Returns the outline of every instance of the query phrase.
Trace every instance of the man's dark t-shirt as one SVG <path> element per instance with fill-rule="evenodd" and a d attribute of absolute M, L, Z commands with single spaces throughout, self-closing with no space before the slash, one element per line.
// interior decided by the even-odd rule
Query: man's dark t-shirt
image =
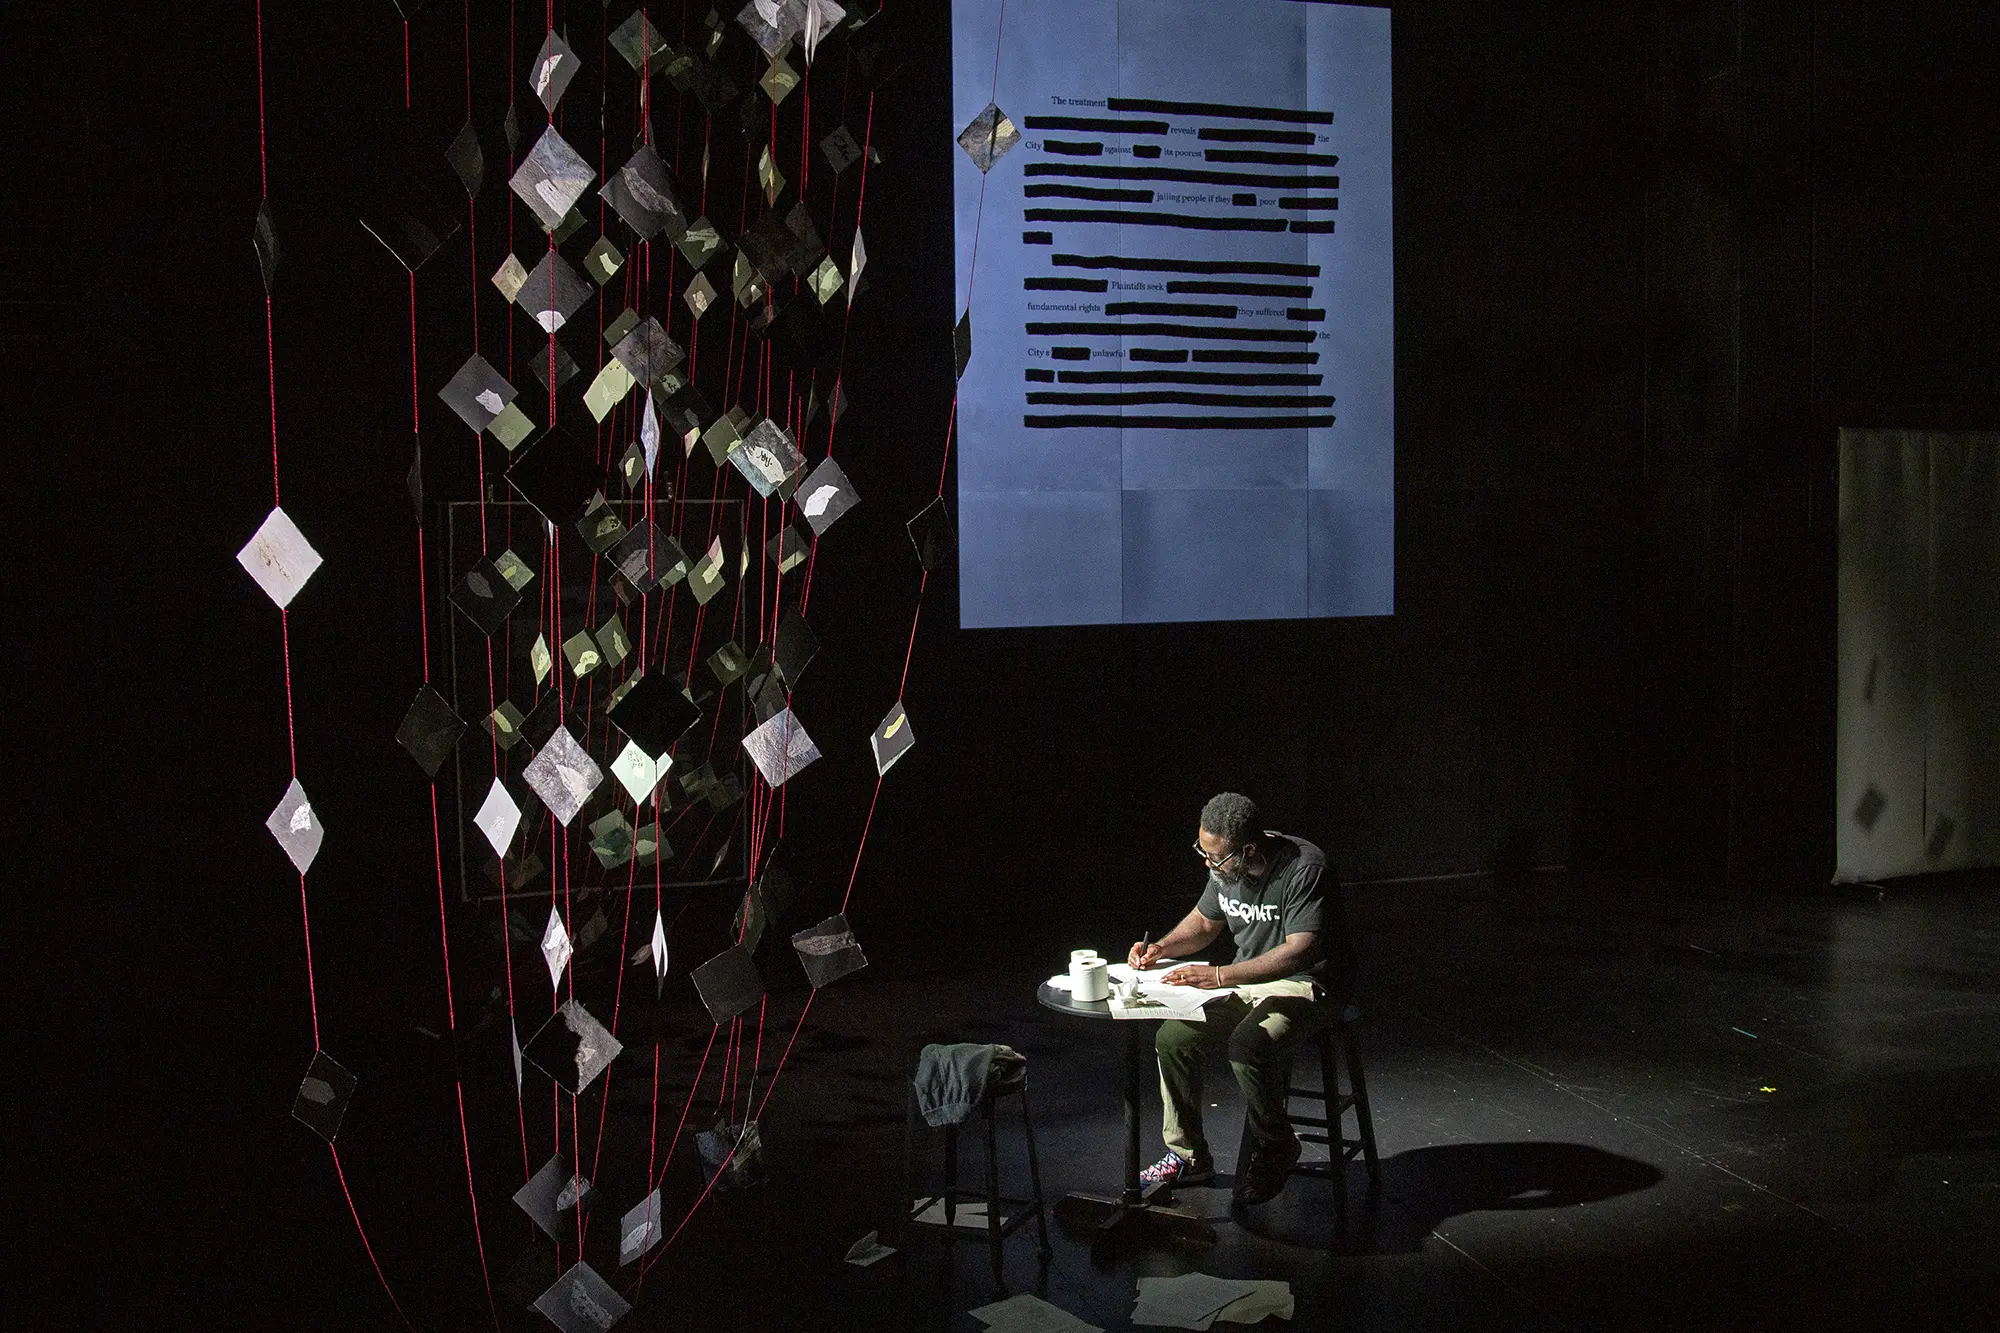
<path fill-rule="evenodd" d="M 1312 932 L 1318 936 L 1321 958 L 1289 979 L 1311 979 L 1322 989 L 1344 999 L 1350 982 L 1351 954 L 1338 885 L 1328 869 L 1324 853 L 1312 842 L 1267 830 L 1265 837 L 1267 869 L 1260 878 L 1244 877 L 1238 884 L 1224 884 L 1211 873 L 1196 908 L 1209 921 L 1227 921 L 1237 948 L 1234 961 L 1243 962 L 1269 952 L 1293 933 Z"/>

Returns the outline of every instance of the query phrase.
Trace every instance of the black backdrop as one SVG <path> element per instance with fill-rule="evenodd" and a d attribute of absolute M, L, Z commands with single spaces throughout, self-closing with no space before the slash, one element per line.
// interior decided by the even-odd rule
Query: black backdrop
<path fill-rule="evenodd" d="M 1322 840 L 1350 879 L 1559 863 L 1771 890 L 1824 882 L 1831 860 L 1833 430 L 1840 424 L 1991 425 L 2000 403 L 2000 315 L 1988 229 L 1997 204 L 2000 19 L 1970 0 L 1887 14 L 1854 0 L 1740 6 L 1436 3 L 1396 5 L 1398 608 L 1393 619 L 960 633 L 952 577 L 932 580 L 906 700 L 920 743 L 883 791 L 855 919 L 878 957 L 957 956 L 1158 924 L 1188 884 L 1185 847 L 1200 800 L 1224 785 L 1255 792 L 1275 823 Z M 191 13 L 17 5 L 38 43 L 12 93 L 26 136 L 8 189 L 7 372 L 30 422 L 15 587 L 38 649 L 21 665 L 17 725 L 42 774 L 24 795 L 45 836 L 24 847 L 26 903 L 66 962 L 31 1001 L 85 1025 L 87 1045 L 53 1047 L 65 1075 L 21 1102 L 60 1113 L 48 1154 L 94 1208 L 55 1234 L 70 1253 L 96 1252 L 109 1216 L 140 1219 L 122 1296 L 164 1281 L 301 1282 L 341 1206 L 284 1132 L 283 1109 L 309 1051 L 293 877 L 260 825 L 286 778 L 276 617 L 232 559 L 269 504 L 260 290 L 247 238 L 259 191 L 250 5 Z M 402 489 L 407 383 L 403 276 L 353 222 L 367 145 L 400 115 L 402 27 L 390 5 L 266 8 L 272 191 L 285 251 L 276 324 L 286 505 L 328 558 L 293 616 L 300 768 L 331 832 L 311 884 L 328 1045 L 426 1021 L 441 1007 L 422 782 L 389 738 L 418 678 L 415 555 Z M 790 845 L 817 903 L 838 895 L 870 791 L 863 736 L 892 693 L 917 572 L 897 528 L 929 493 L 950 399 L 948 7 L 895 3 L 909 52 L 902 79 L 879 100 L 867 222 L 875 290 L 855 308 L 846 463 L 866 501 L 842 526 L 865 560 L 822 565 L 815 607 L 827 648 L 800 706 L 831 753 L 793 792 Z M 461 96 L 459 6 L 438 2 L 412 25 L 417 101 Z M 448 329 L 468 278 L 462 235 L 420 277 L 425 329 Z M 427 353 L 425 406 L 463 350 L 441 333 Z M 493 107 L 505 99 L 490 61 L 474 69 Z"/>

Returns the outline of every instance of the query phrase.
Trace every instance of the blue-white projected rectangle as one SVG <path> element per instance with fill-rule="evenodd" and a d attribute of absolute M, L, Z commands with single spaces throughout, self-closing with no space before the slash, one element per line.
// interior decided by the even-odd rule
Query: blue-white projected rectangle
<path fill-rule="evenodd" d="M 1393 607 L 1393 370 L 1390 25 L 1388 10 L 1281 0 L 1004 0 L 980 0 L 954 0 L 954 129 L 995 102 L 1021 136 L 984 176 L 966 152 L 955 163 L 957 291 L 974 336 L 958 399 L 961 619 L 965 627 L 1386 615 Z"/>

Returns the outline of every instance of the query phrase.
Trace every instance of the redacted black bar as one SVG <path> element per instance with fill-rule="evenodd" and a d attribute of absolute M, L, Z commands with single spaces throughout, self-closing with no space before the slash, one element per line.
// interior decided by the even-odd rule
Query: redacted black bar
<path fill-rule="evenodd" d="M 1142 158 L 1157 158 L 1161 156 L 1161 149 L 1159 145 L 1147 144 L 1131 145 L 1129 150 L 1132 156 Z"/>
<path fill-rule="evenodd" d="M 1209 149 L 1204 152 L 1204 160 L 1225 163 L 1252 163 L 1272 165 L 1314 166 L 1335 166 L 1340 160 L 1338 155 L 1255 150 Z"/>
<path fill-rule="evenodd" d="M 1167 405 L 1212 407 L 1303 408 L 1328 407 L 1334 403 L 1333 395 L 1309 395 L 1287 394 L 1270 395 L 1172 390 L 1138 390 L 1134 391 L 1032 391 L 1025 394 L 1027 404 L 1042 406 L 1080 406 Z"/>
<path fill-rule="evenodd" d="M 1245 349 L 1194 349 L 1191 360 L 1201 363 L 1316 364 L 1319 359 L 1319 352 L 1288 352 Z"/>
<path fill-rule="evenodd" d="M 1325 219 L 1295 219 L 1290 222 L 1289 231 L 1294 234 L 1333 234 L 1336 226 L 1336 219 L 1327 218 Z"/>
<path fill-rule="evenodd" d="M 1263 261 L 1206 261 L 1143 257 L 1087 256 L 1057 252 L 1050 257 L 1053 266 L 1089 269 L 1114 269 L 1131 271 L 1317 277 L 1322 270 L 1318 264 L 1297 264 Z"/>
<path fill-rule="evenodd" d="M 1171 294 L 1195 294 L 1251 296 L 1305 299 L 1311 296 L 1311 286 L 1303 284 L 1266 284 L 1199 281 L 1168 281 L 1165 290 Z"/>
<path fill-rule="evenodd" d="M 1154 191 L 1146 189 L 1096 187 L 1066 184 L 1030 184 L 1024 187 L 1024 196 L 1030 198 L 1070 198 L 1106 202 L 1151 204 L 1154 200 Z"/>
<path fill-rule="evenodd" d="M 1245 119 L 1297 124 L 1333 124 L 1333 116 L 1331 112 L 1212 103 L 1112 97 L 1107 100 L 1107 111 L 1195 116 L 1214 119 Z"/>
<path fill-rule="evenodd" d="M 1058 116 L 1027 116 L 1025 120 L 1025 128 L 1091 132 L 1163 135 L 1169 132 L 1168 122 L 1158 120 L 1135 120 Z M 1309 133 L 1303 141 L 1312 143 L 1312 137 Z"/>
<path fill-rule="evenodd" d="M 1263 143 L 1309 145 L 1316 141 L 1315 133 L 1308 131 L 1284 131 L 1261 129 L 1247 129 L 1220 127 L 1203 127 L 1198 132 L 1198 139 L 1207 141 L 1241 143 Z"/>
<path fill-rule="evenodd" d="M 1322 308 L 1287 308 L 1286 315 L 1288 320 L 1307 322 L 1317 322 L 1324 321 L 1327 312 Z"/>
<path fill-rule="evenodd" d="M 1285 218 L 1212 217 L 1164 212 L 1115 209 L 1065 209 L 1029 208 L 1024 211 L 1024 221 L 1105 223 L 1133 226 L 1156 226 L 1213 231 L 1264 232 L 1283 232 L 1286 228 Z"/>
<path fill-rule="evenodd" d="M 1078 361 L 1087 361 L 1090 356 L 1090 349 L 1082 346 L 1057 346 L 1049 349 L 1049 355 L 1055 360 Z"/>
<path fill-rule="evenodd" d="M 1045 139 L 1042 146 L 1045 151 L 1058 154 L 1078 156 L 1102 156 L 1104 146 L 1101 141 L 1073 141 L 1050 139 Z"/>
<path fill-rule="evenodd" d="M 1305 197 L 1281 196 L 1278 201 L 1278 205 L 1281 209 L 1323 211 L 1331 211 L 1339 209 L 1338 196 Z M 1030 191 L 1036 187 L 1029 187 Z"/>
<path fill-rule="evenodd" d="M 1033 429 L 1056 429 L 1078 427 L 1112 427 L 1204 430 L 1209 429 L 1298 429 L 1333 426 L 1335 419 L 1333 415 L 1298 414 L 1278 416 L 1204 416 L 1126 415 L 1115 413 L 1079 413 L 1059 415 L 1023 415 L 1024 426 Z"/>
<path fill-rule="evenodd" d="M 1092 292 L 1103 293 L 1108 291 L 1108 281 L 1101 279 L 1046 277 L 1028 277 L 1023 280 L 1024 289 Z M 1309 295 L 1309 289 L 1301 289 L 1300 295 Z"/>
<path fill-rule="evenodd" d="M 1115 320 L 1099 321 L 1029 321 L 1024 329 L 1028 335 L 1054 336 L 1069 335 L 1100 336 L 1180 337 L 1216 340 L 1293 343 L 1313 341 L 1316 335 L 1310 330 L 1232 328 L 1228 327 L 1158 323 L 1128 323 Z"/>
<path fill-rule="evenodd" d="M 1030 382 L 1054 382 L 1057 376 L 1055 371 L 1047 369 L 1029 368 L 1024 371 L 1026 380 Z"/>
<path fill-rule="evenodd" d="M 1106 303 L 1103 313 L 1108 316 L 1131 315 L 1165 315 L 1169 316 L 1229 319 L 1237 319 L 1237 306 L 1231 305 L 1181 302 L 1122 301 Z"/>
<path fill-rule="evenodd" d="M 1052 231 L 1023 231 L 1022 236 L 1023 245 L 1052 245 L 1053 241 Z"/>
<path fill-rule="evenodd" d="M 1320 384 L 1324 377 L 1319 374 L 1267 372 L 1133 371 L 1124 370 L 1086 371 L 1065 370 L 1057 374 L 1029 371 L 1030 379 L 1056 379 L 1063 383 L 1194 384 L 1215 384 L 1249 386 L 1287 386 L 1310 387 Z"/>
<path fill-rule="evenodd" d="M 1127 357 L 1135 361 L 1157 363 L 1186 363 L 1189 359 L 1189 351 L 1185 349 L 1142 348 L 1127 348 Z"/>
<path fill-rule="evenodd" d="M 1030 162 L 1024 167 L 1023 176 L 1158 181 L 1256 187 L 1279 190 L 1338 189 L 1340 182 L 1338 175 L 1288 174 L 1209 170 L 1191 167 L 1141 167 L 1059 162 Z"/>
<path fill-rule="evenodd" d="M 1254 193 L 1233 193 L 1232 198 L 1232 205 L 1239 207 L 1254 207 L 1256 203 L 1256 197 Z"/>

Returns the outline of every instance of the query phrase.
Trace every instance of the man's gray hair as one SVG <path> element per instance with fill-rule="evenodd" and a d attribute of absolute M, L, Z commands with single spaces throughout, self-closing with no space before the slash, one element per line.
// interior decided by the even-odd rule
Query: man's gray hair
<path fill-rule="evenodd" d="M 1259 810 L 1251 799 L 1239 793 L 1225 792 L 1212 797 L 1203 808 L 1199 822 L 1202 829 L 1224 840 L 1233 848 L 1260 838 L 1263 831 Z"/>

